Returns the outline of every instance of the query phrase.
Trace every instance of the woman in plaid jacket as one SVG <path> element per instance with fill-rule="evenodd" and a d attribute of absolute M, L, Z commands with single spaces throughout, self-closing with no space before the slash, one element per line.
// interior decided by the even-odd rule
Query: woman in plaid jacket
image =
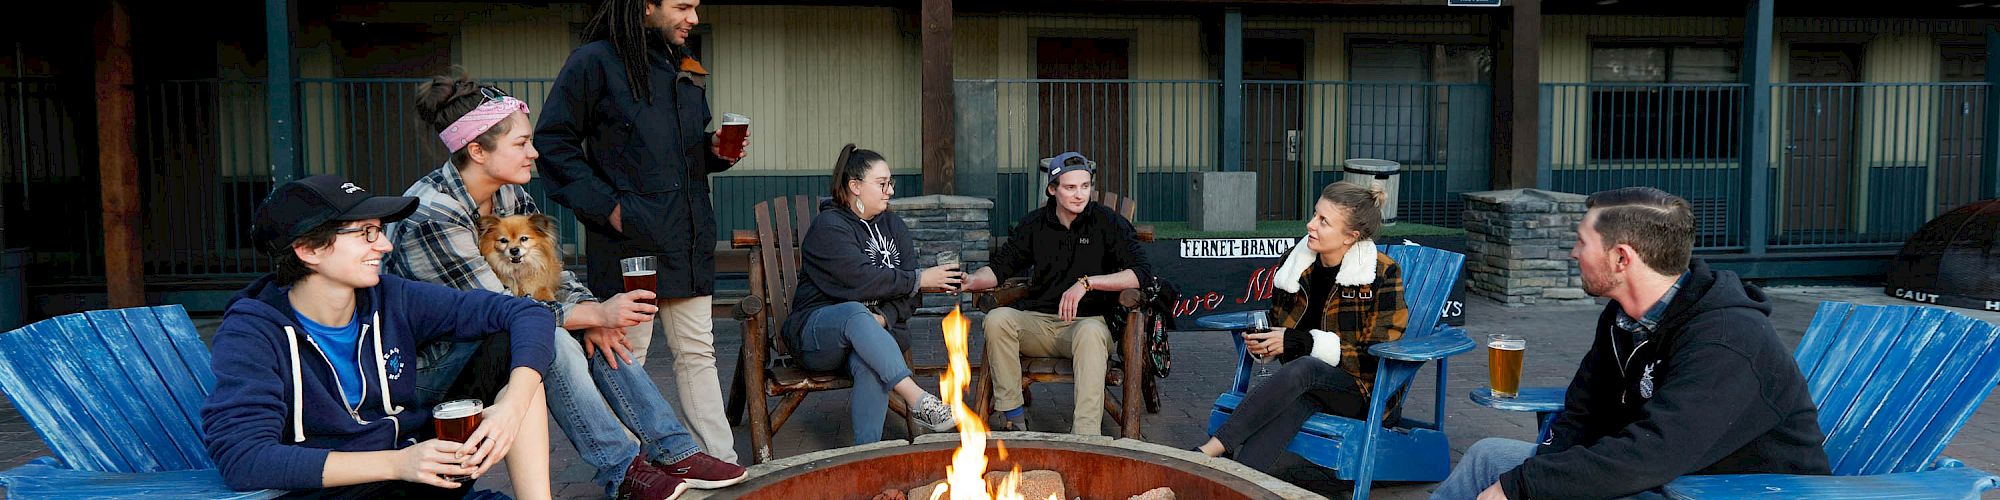
<path fill-rule="evenodd" d="M 1281 360 L 1284 366 L 1269 380 L 1251 389 L 1235 412 L 1199 450 L 1212 457 L 1227 454 L 1239 462 L 1268 472 L 1278 455 L 1315 411 L 1360 419 L 1366 417 L 1377 361 L 1367 350 L 1374 344 L 1399 340 L 1408 322 L 1409 311 L 1401 296 L 1403 289 L 1398 263 L 1378 251 L 1371 240 L 1382 227 L 1380 208 L 1384 193 L 1341 181 L 1325 187 L 1316 204 L 1313 217 L 1307 224 L 1308 234 L 1289 254 L 1274 276 L 1270 332 L 1244 333 L 1246 346 L 1251 355 Z M 1385 422 L 1398 420 L 1400 399 L 1391 400 Z"/>

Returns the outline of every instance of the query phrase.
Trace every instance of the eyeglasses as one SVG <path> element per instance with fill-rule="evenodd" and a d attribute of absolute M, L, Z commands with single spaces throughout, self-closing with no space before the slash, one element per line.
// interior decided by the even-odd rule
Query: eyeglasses
<path fill-rule="evenodd" d="M 493 86 L 480 86 L 479 90 L 482 96 L 489 101 L 498 101 L 505 97 L 510 97 L 510 95 L 500 88 Z"/>
<path fill-rule="evenodd" d="M 383 228 L 379 225 L 367 225 L 359 227 L 351 227 L 338 229 L 333 232 L 336 236 L 357 233 L 361 233 L 365 241 L 369 243 L 375 243 L 380 239 Z"/>

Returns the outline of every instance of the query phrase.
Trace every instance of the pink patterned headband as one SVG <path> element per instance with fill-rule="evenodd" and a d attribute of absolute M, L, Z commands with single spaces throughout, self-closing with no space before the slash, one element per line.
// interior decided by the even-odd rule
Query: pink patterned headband
<path fill-rule="evenodd" d="M 531 111 L 525 102 L 510 96 L 503 96 L 496 99 L 489 99 L 457 120 L 438 135 L 449 152 L 457 152 L 493 126 L 517 110 L 527 115 Z"/>

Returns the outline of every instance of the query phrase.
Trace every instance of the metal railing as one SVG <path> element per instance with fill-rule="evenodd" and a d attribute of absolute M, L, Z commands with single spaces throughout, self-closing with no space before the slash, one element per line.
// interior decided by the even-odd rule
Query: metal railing
<path fill-rule="evenodd" d="M 1542 184 L 1553 191 L 1585 194 L 1625 186 L 1653 186 L 1678 195 L 1690 201 L 1696 217 L 1696 248 L 1708 250 L 1740 247 L 1743 233 L 1737 222 L 1742 216 L 1740 128 L 1744 86 L 1740 84 L 1599 84 L 1559 83 L 1542 85 L 1540 118 L 1544 132 L 1541 138 L 1542 163 L 1548 167 Z"/>
<path fill-rule="evenodd" d="M 0 78 L 0 131 L 5 131 L 0 146 L 0 204 L 5 246 L 31 248 L 29 275 L 102 276 L 104 263 L 100 189 L 96 158 L 95 115 L 93 82 L 86 80 L 60 80 L 52 78 Z"/>
<path fill-rule="evenodd" d="M 1224 150 L 1220 143 L 1221 84 L 1214 80 L 1021 80 L 958 80 L 958 113 L 981 118 L 960 120 L 959 140 L 961 173 L 996 171 L 998 186 L 993 229 L 1004 234 L 1020 215 L 1042 204 L 1045 178 L 1038 170 L 1038 159 L 1075 149 L 1100 162 L 1098 188 L 1131 196 L 1140 201 L 1139 218 L 1148 221 L 1186 221 L 1190 175 L 1222 168 Z M 1304 220 L 1322 186 L 1341 179 L 1344 159 L 1377 157 L 1403 163 L 1399 209 L 1401 220 L 1453 227 L 1462 225 L 1460 192 L 1486 190 L 1490 181 L 1490 86 L 1481 84 L 1396 83 L 1252 80 L 1244 83 L 1242 170 L 1259 173 L 1257 211 L 1262 220 Z"/>
<path fill-rule="evenodd" d="M 1743 184 L 1741 127 L 1744 86 L 1740 84 L 1600 84 L 1558 83 L 1542 85 L 1542 156 L 1546 186 L 1557 191 L 1584 193 L 1624 186 L 1654 186 L 1682 196 L 1692 202 L 1697 218 L 1697 248 L 1704 250 L 1732 250 L 1745 246 L 1747 202 L 1766 203 L 1770 213 L 1766 241 L 1773 250 L 1889 248 L 1900 244 L 1925 221 L 1952 208 L 1976 200 L 1982 180 L 1980 144 L 1984 137 L 1986 83 L 1884 83 L 1776 84 L 1772 88 L 1770 192 L 1747 193 Z"/>

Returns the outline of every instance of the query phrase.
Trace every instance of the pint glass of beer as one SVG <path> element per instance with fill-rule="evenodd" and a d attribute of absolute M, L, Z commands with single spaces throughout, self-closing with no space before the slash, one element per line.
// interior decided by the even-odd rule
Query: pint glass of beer
<path fill-rule="evenodd" d="M 1525 349 L 1525 339 L 1515 334 L 1490 334 L 1488 344 L 1490 387 L 1494 396 L 1504 398 L 1517 397 Z"/>
<path fill-rule="evenodd" d="M 750 124 L 750 120 L 747 116 L 733 113 L 724 113 L 719 135 L 720 154 L 723 158 L 732 160 L 740 158 L 743 154 L 742 144 L 747 134 L 747 130 Z"/>
<path fill-rule="evenodd" d="M 645 290 L 657 293 L 657 258 L 653 256 L 624 258 L 620 262 L 625 291 Z"/>
<path fill-rule="evenodd" d="M 464 399 L 441 403 L 434 407 L 432 418 L 438 439 L 464 444 L 481 422 L 481 413 L 483 409 L 483 402 L 477 399 Z M 470 476 L 446 476 L 445 479 L 461 482 L 468 480 Z"/>

